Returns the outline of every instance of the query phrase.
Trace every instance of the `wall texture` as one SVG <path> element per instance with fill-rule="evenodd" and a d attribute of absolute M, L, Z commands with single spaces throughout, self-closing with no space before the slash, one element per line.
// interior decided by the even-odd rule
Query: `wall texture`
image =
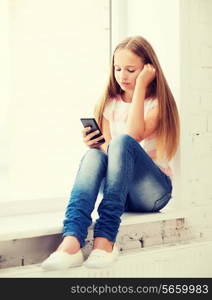
<path fill-rule="evenodd" d="M 181 155 L 181 166 L 180 170 L 181 178 L 181 203 L 183 208 L 187 209 L 189 217 L 189 221 L 198 236 L 208 238 L 212 238 L 212 223 L 211 219 L 212 207 L 212 104 L 212 87 L 211 83 L 212 75 L 212 22 L 211 18 L 212 12 L 212 1 L 208 0 L 180 0 L 180 46 L 181 68 L 180 79 L 181 77 L 181 112 L 181 145 L 180 149 Z"/>

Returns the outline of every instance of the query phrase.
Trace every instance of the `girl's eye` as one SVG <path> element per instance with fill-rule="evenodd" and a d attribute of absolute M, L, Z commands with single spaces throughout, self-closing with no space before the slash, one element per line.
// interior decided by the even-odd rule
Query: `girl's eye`
<path fill-rule="evenodd" d="M 131 73 L 135 72 L 135 70 L 128 70 L 130 69 L 126 70 Z M 115 71 L 119 71 L 118 72 L 122 70 L 120 69 L 115 69 Z"/>

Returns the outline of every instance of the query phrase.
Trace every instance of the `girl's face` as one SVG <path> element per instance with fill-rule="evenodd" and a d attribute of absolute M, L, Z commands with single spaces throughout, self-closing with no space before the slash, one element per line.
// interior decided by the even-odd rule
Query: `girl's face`
<path fill-rule="evenodd" d="M 144 66 L 143 59 L 138 56 L 131 51 L 127 49 L 120 49 L 115 52 L 114 57 L 114 72 L 115 78 L 117 82 L 120 86 L 123 91 L 127 92 L 131 92 L 135 89 L 136 79 L 139 74 L 143 68 Z"/>

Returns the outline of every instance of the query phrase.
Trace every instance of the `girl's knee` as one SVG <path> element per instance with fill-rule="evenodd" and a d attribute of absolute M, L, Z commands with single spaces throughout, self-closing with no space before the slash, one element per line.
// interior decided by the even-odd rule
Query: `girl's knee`
<path fill-rule="evenodd" d="M 86 169 L 84 170 L 89 170 L 90 172 L 95 171 L 95 173 L 98 168 L 105 168 L 107 165 L 107 155 L 103 152 L 100 150 L 96 149 L 92 148 L 94 149 L 89 149 L 83 156 L 80 162 L 80 168 Z"/>
<path fill-rule="evenodd" d="M 91 160 L 105 160 L 107 157 L 107 155 L 102 151 L 96 148 L 91 148 L 93 149 L 89 149 L 84 155 L 83 158 L 86 159 L 84 158 Z"/>
<path fill-rule="evenodd" d="M 130 145 L 135 144 L 138 142 L 133 138 L 130 136 L 126 134 L 121 134 L 117 136 L 112 139 L 109 145 L 109 148 L 115 147 L 116 149 L 119 148 L 124 148 Z"/>

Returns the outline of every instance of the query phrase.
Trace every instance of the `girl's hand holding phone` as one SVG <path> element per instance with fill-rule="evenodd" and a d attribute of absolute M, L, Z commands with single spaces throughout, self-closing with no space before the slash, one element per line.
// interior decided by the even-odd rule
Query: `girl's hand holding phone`
<path fill-rule="evenodd" d="M 102 135 L 94 139 L 90 139 L 92 138 L 98 134 L 99 132 L 99 130 L 97 130 L 88 134 L 85 134 L 90 131 L 91 128 L 90 127 L 87 127 L 83 128 L 82 132 L 83 138 L 83 142 L 90 148 L 100 148 L 101 143 L 97 143 L 105 137 Z"/>

